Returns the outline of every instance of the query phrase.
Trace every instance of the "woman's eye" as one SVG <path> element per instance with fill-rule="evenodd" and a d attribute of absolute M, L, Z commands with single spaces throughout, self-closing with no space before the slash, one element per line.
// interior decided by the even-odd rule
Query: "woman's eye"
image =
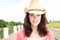
<path fill-rule="evenodd" d="M 39 16 L 41 15 L 36 15 Z"/>
<path fill-rule="evenodd" d="M 30 14 L 30 16 L 33 16 L 33 14 Z"/>

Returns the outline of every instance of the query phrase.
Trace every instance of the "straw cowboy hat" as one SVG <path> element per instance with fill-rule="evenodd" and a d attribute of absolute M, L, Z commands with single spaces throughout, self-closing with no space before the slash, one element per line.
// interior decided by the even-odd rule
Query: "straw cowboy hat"
<path fill-rule="evenodd" d="M 39 14 L 43 14 L 47 11 L 45 9 L 41 7 L 38 0 L 31 0 L 29 7 L 27 7 L 23 10 L 26 12 Z"/>

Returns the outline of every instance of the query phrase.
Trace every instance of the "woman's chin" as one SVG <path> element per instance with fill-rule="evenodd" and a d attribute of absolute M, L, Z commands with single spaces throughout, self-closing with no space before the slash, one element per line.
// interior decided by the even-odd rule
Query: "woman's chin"
<path fill-rule="evenodd" d="M 39 24 L 34 24 L 32 25 L 36 27 L 38 25 Z"/>

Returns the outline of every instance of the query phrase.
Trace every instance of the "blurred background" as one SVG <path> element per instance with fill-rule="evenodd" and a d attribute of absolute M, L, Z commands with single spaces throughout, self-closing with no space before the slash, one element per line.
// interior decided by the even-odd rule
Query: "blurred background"
<path fill-rule="evenodd" d="M 0 40 L 2 40 L 9 37 L 11 35 L 15 35 L 16 32 L 23 28 L 24 18 L 25 17 L 24 8 L 29 6 L 29 4 L 31 0 L 0 0 Z M 39 0 L 41 6 L 47 10 L 46 16 L 48 21 L 48 24 L 46 25 L 49 29 L 53 31 L 54 35 L 56 40 L 60 40 L 60 4 L 59 6 L 60 2 L 59 0 Z M 20 28 L 20 29 L 19 30 L 19 28 Z M 5 32 L 5 30 L 6 30 L 6 31 Z M 11 40 L 12 40 L 12 39 L 11 38 Z"/>

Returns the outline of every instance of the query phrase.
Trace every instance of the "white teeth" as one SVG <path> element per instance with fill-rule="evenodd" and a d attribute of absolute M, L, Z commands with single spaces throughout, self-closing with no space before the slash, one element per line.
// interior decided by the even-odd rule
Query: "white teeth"
<path fill-rule="evenodd" d="M 35 23 L 38 21 L 33 21 Z"/>

